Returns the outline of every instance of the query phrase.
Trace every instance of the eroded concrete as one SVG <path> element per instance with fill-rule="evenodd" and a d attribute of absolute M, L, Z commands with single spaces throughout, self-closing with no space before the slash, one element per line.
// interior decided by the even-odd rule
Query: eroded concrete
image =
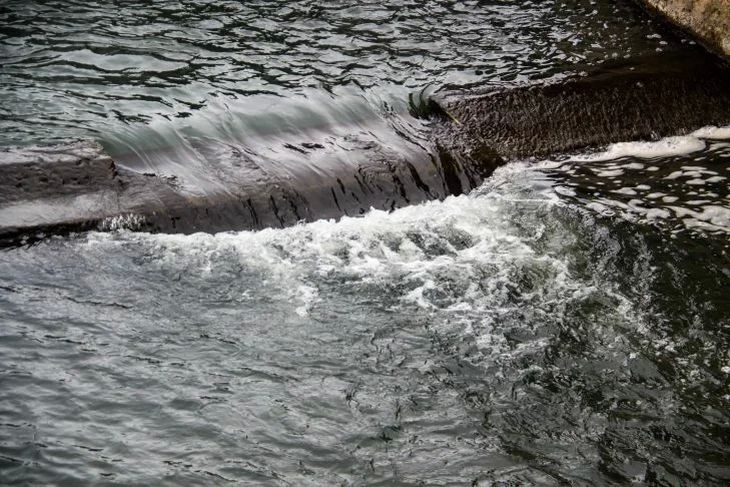
<path fill-rule="evenodd" d="M 692 34 L 710 49 L 720 54 L 730 58 L 730 0 L 640 0 L 643 4 L 652 10 L 659 13 L 672 22 Z"/>
<path fill-rule="evenodd" d="M 436 104 L 455 122 L 437 128 L 436 140 L 457 141 L 461 146 L 488 147 L 507 159 L 546 156 L 619 141 L 648 140 L 671 135 L 683 135 L 705 125 L 724 125 L 730 121 L 730 68 L 723 62 L 697 48 L 686 52 L 660 54 L 655 56 L 605 64 L 589 73 L 562 82 L 544 85 L 535 85 L 466 94 L 462 92 L 445 93 L 435 98 Z M 443 129 L 450 134 L 438 133 Z M 459 147 L 456 152 L 465 151 Z"/>

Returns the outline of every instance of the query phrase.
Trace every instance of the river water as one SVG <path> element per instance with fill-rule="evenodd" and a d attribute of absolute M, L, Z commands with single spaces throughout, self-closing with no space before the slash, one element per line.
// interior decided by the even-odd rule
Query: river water
<path fill-rule="evenodd" d="M 123 229 L 58 237 L 0 252 L 0 484 L 267 485 L 548 485 L 577 484 L 722 485 L 730 480 L 730 321 L 728 237 L 730 230 L 730 129 L 706 128 L 691 134 L 651 142 L 615 144 L 598 152 L 508 163 L 472 193 L 394 210 L 263 231 L 184 235 L 146 234 Z M 194 142 L 202 139 L 240 143 L 275 162 L 281 144 L 320 137 L 339 147 L 338 158 L 359 157 L 359 144 L 340 145 L 351 126 L 397 148 L 410 144 L 419 124 L 408 114 L 408 96 L 439 88 L 457 89 L 548 80 L 611 59 L 683 48 L 683 44 L 624 1 L 530 2 L 245 2 L 4 2 L 0 7 L 2 50 L 0 73 L 0 145 L 25 145 L 78 137 L 97 138 L 132 169 L 182 173 L 183 184 L 206 189 L 206 174 Z M 393 119 L 417 128 L 401 133 Z"/>

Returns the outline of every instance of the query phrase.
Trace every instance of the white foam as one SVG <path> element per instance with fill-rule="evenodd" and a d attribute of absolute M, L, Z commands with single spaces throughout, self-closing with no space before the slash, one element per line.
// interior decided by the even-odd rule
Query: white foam
<path fill-rule="evenodd" d="M 125 229 L 134 230 L 143 226 L 145 222 L 144 216 L 133 214 L 127 214 L 118 216 L 106 218 L 99 225 L 100 229 L 107 231 L 113 231 Z"/>
<path fill-rule="evenodd" d="M 666 180 L 673 180 L 683 176 L 685 174 L 681 171 L 675 171 L 665 177 L 663 178 Z"/>
<path fill-rule="evenodd" d="M 730 139 L 730 126 L 722 127 L 711 126 L 707 126 L 697 130 L 691 134 L 694 135 L 692 136 L 704 139 L 721 140 Z"/>
<path fill-rule="evenodd" d="M 682 155 L 688 154 L 702 150 L 706 147 L 705 139 L 712 140 L 721 140 L 730 139 L 730 126 L 722 127 L 708 126 L 697 130 L 688 135 L 669 137 L 656 141 L 619 142 L 609 145 L 604 151 L 593 153 L 573 156 L 569 160 L 577 162 L 593 162 L 608 161 L 628 157 L 634 157 L 644 159 L 649 159 Z M 636 162 L 621 167 L 625 169 L 641 169 L 644 167 Z"/>
<path fill-rule="evenodd" d="M 573 156 L 570 160 L 577 162 L 593 162 L 608 161 L 626 157 L 635 157 L 643 159 L 649 159 L 674 156 L 688 154 L 705 149 L 706 143 L 697 136 L 676 136 L 662 139 L 658 141 L 648 142 L 625 142 L 615 143 L 608 146 L 605 151 L 584 155 Z"/>
<path fill-rule="evenodd" d="M 653 208 L 646 211 L 645 215 L 647 219 L 651 220 L 658 219 L 667 219 L 671 217 L 671 212 L 668 210 L 660 208 Z"/>
<path fill-rule="evenodd" d="M 620 167 L 631 170 L 641 170 L 645 168 L 645 165 L 641 163 L 635 162 L 630 162 L 632 163 L 622 164 Z"/>
<path fill-rule="evenodd" d="M 302 304 L 295 309 L 296 314 L 302 317 L 306 317 L 313 306 L 318 299 L 318 292 L 317 288 L 306 284 L 302 284 L 297 287 L 296 292 L 296 296 Z"/>
<path fill-rule="evenodd" d="M 616 190 L 613 190 L 612 193 L 621 194 L 632 196 L 638 195 L 637 194 L 637 193 L 634 189 L 625 187 L 624 188 L 620 188 Z"/>
<path fill-rule="evenodd" d="M 553 208 L 565 205 L 539 171 L 526 164 L 516 164 L 498 170 L 487 184 L 472 194 L 403 208 L 392 212 L 372 211 L 361 217 L 310 223 L 284 229 L 268 229 L 256 232 L 183 235 L 147 234 L 124 231 L 114 234 L 91 233 L 87 241 L 89 246 L 117 246 L 120 240 L 131 247 L 143 247 L 155 266 L 165 273 L 194 273 L 197 279 L 216 281 L 222 269 L 238 268 L 255 286 L 247 296 L 247 303 L 262 295 L 278 310 L 296 320 L 316 319 L 315 311 L 330 305 L 331 286 L 352 290 L 353 295 L 376 296 L 377 304 L 401 313 L 439 315 L 433 322 L 445 332 L 467 334 L 474 337 L 476 343 L 491 347 L 509 346 L 500 336 L 500 327 L 516 325 L 523 303 L 569 303 L 592 291 L 585 281 L 575 278 L 570 271 L 569 256 L 561 250 L 576 237 L 574 227 L 565 225 L 563 212 Z M 94 250 L 105 254 L 109 250 L 102 248 Z"/>
<path fill-rule="evenodd" d="M 613 178 L 624 175 L 624 170 L 619 168 L 615 169 L 603 170 L 590 168 L 598 176 L 604 178 Z"/>

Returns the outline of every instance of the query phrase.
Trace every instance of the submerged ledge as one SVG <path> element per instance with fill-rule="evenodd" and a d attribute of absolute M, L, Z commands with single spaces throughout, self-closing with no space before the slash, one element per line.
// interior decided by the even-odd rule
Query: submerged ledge
<path fill-rule="evenodd" d="M 96 141 L 75 141 L 42 147 L 0 149 L 0 246 L 23 244 L 51 234 L 124 226 L 143 231 L 181 233 L 251 230 L 292 225 L 299 222 L 361 214 L 373 207 L 386 210 L 466 192 L 476 187 L 499 165 L 511 160 L 563 154 L 620 141 L 651 140 L 670 135 L 683 135 L 706 125 L 730 124 L 730 72 L 727 65 L 696 48 L 682 52 L 607 64 L 558 82 L 492 90 L 440 93 L 419 114 L 430 119 L 430 144 L 420 153 L 405 155 L 375 146 L 361 147 L 366 157 L 350 166 L 304 168 L 294 175 L 269 171 L 254 160 L 227 147 L 209 147 L 212 154 L 232 160 L 220 177 L 220 191 L 204 195 L 190 193 L 173 178 L 135 172 L 115 162 Z"/>

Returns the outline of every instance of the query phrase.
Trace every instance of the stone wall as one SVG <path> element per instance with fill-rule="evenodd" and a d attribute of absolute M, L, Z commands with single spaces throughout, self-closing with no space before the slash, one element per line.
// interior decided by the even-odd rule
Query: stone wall
<path fill-rule="evenodd" d="M 716 52 L 730 59 L 730 0 L 640 0 L 648 7 L 667 17 L 670 21 L 693 34 L 707 47 Z"/>

